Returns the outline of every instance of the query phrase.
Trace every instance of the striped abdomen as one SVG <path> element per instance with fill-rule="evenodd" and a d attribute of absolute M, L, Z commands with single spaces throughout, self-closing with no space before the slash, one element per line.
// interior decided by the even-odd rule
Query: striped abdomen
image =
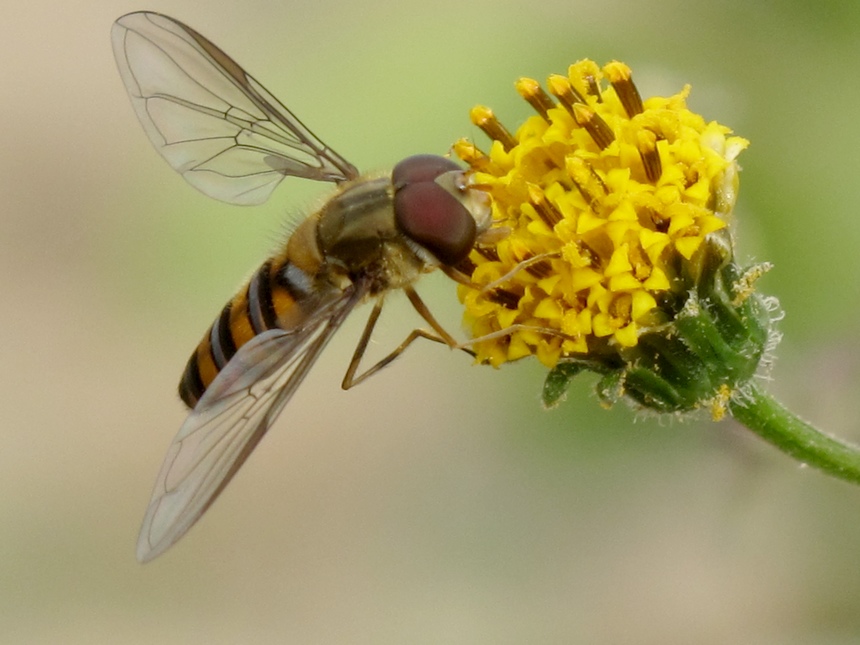
<path fill-rule="evenodd" d="M 241 346 L 259 334 L 271 329 L 291 329 L 301 325 L 307 316 L 314 278 L 323 262 L 315 242 L 316 218 L 311 216 L 298 228 L 290 239 L 284 252 L 264 263 L 254 274 L 250 280 L 224 308 L 190 357 L 178 388 L 180 397 L 190 408 L 194 408 L 204 392 Z"/>

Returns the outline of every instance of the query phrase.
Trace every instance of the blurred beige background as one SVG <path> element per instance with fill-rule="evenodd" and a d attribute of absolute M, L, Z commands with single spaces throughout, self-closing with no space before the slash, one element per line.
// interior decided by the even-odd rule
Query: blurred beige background
<path fill-rule="evenodd" d="M 730 422 L 670 422 L 641 418 L 623 406 L 600 410 L 584 377 L 561 409 L 543 413 L 538 401 L 543 369 L 531 362 L 492 371 L 437 347 L 418 347 L 373 380 L 345 394 L 338 386 L 366 312 L 359 312 L 327 351 L 275 428 L 204 520 L 170 552 L 145 567 L 133 559 L 136 535 L 161 458 L 185 415 L 174 389 L 188 355 L 234 289 L 281 237 L 285 221 L 314 202 L 325 188 L 288 181 L 268 205 L 247 210 L 214 203 L 184 184 L 151 149 L 134 117 L 112 61 L 108 29 L 117 16 L 143 7 L 173 15 L 198 29 L 236 58 L 329 143 L 364 169 L 384 168 L 411 152 L 443 152 L 458 136 L 481 136 L 467 121 L 473 103 L 491 104 L 511 128 L 529 112 L 511 85 L 520 74 L 543 78 L 581 57 L 628 62 L 644 95 L 673 93 L 690 81 L 693 107 L 753 140 L 742 157 L 740 253 L 777 264 L 760 286 L 781 299 L 787 315 L 772 387 L 795 410 L 841 436 L 859 441 L 860 305 L 860 160 L 860 4 L 848 2 L 560 1 L 398 2 L 155 2 L 24 3 L 3 1 L 0 173 L 0 336 L 3 340 L 0 386 L 0 643 L 555 643 L 840 644 L 860 641 L 860 490 L 800 467 Z M 459 319 L 452 286 L 443 279 L 428 279 L 420 291 L 453 328 Z M 408 309 L 398 298 L 376 335 L 379 352 L 400 341 Z"/>

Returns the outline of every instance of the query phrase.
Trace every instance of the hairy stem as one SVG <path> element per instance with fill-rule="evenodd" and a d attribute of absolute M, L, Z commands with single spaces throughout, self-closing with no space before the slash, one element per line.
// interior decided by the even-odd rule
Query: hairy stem
<path fill-rule="evenodd" d="M 740 401 L 732 400 L 730 408 L 733 417 L 764 439 L 781 450 L 803 463 L 821 470 L 828 474 L 860 485 L 860 447 L 843 442 L 825 434 L 789 411 L 755 384 L 750 382 L 748 392 L 749 396 Z"/>

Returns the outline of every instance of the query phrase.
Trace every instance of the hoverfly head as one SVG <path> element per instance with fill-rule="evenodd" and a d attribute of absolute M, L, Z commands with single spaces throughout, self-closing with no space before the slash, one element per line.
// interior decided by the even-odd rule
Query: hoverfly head
<path fill-rule="evenodd" d="M 417 155 L 407 158 L 396 165 L 392 173 L 395 220 L 402 233 L 428 251 L 445 265 L 454 266 L 467 257 L 474 246 L 477 238 L 491 224 L 489 196 L 483 191 L 471 186 L 465 172 L 451 160 L 433 155 Z"/>

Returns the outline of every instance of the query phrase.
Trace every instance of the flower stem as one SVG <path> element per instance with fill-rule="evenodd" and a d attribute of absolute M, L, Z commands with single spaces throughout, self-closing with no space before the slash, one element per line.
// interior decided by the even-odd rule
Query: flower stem
<path fill-rule="evenodd" d="M 860 447 L 845 443 L 825 434 L 792 413 L 753 383 L 748 383 L 743 400 L 731 400 L 730 409 L 735 419 L 776 447 L 803 463 L 817 468 L 830 475 L 860 485 Z"/>

